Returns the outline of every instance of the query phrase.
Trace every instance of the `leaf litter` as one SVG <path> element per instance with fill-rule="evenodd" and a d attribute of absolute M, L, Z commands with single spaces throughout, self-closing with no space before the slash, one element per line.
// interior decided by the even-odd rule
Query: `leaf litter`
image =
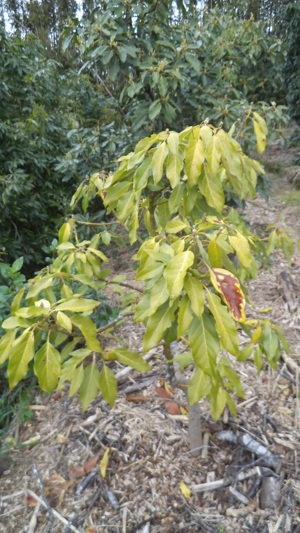
<path fill-rule="evenodd" d="M 218 422 L 212 421 L 206 401 L 201 401 L 203 444 L 200 457 L 193 457 L 189 450 L 186 400 L 182 391 L 170 389 L 168 372 L 160 348 L 152 350 L 148 357 L 153 370 L 143 375 L 133 370 L 127 371 L 117 363 L 113 363 L 118 376 L 119 392 L 115 407 L 111 410 L 99 396 L 84 414 L 75 398 L 70 399 L 66 390 L 47 396 L 40 392 L 36 394 L 33 420 L 20 426 L 12 424 L 7 440 L 18 444 L 8 452 L 10 460 L 0 472 L 0 533 L 36 533 L 101 532 L 116 533 L 229 532 L 300 532 L 300 491 L 299 452 L 300 409 L 299 392 L 300 329 L 299 306 L 290 313 L 288 290 L 283 290 L 279 282 L 281 272 L 287 272 L 292 280 L 291 296 L 299 302 L 300 284 L 300 256 L 296 249 L 292 265 L 288 265 L 281 252 L 274 255 L 271 269 L 261 268 L 258 277 L 248 284 L 249 295 L 256 306 L 246 309 L 248 318 L 269 317 L 282 328 L 291 346 L 291 352 L 280 361 L 276 371 L 264 365 L 259 375 L 251 360 L 236 367 L 245 390 L 245 399 L 238 403 L 238 415 L 235 420 L 226 412 Z M 289 230 L 294 241 L 300 238 L 299 207 L 283 199 L 282 192 L 293 195 L 293 187 L 288 180 L 288 172 L 272 176 L 273 190 L 269 203 L 259 197 L 247 205 L 246 218 L 259 234 L 267 225 L 279 222 Z M 265 493 L 274 490 L 270 484 L 265 489 L 266 467 L 264 475 L 253 450 L 242 445 L 243 435 L 280 459 L 280 497 L 275 509 L 264 508 Z M 128 317 L 117 330 L 118 337 L 132 350 L 141 350 L 143 328 Z M 285 161 L 288 168 L 291 163 L 293 152 L 274 143 L 264 157 L 273 163 Z M 115 272 L 127 270 L 128 278 L 134 280 L 134 272 L 130 266 L 130 252 L 125 250 L 113 260 Z M 220 437 L 224 431 L 234 436 L 233 440 Z"/>

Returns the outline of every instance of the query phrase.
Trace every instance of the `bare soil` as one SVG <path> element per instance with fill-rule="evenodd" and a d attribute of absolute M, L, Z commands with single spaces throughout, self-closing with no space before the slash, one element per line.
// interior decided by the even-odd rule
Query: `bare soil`
<path fill-rule="evenodd" d="M 9 469 L 0 466 L 0 533 L 68 533 L 72 531 L 83 533 L 135 533 L 210 532 L 214 533 L 249 532 L 300 532 L 300 406 L 299 401 L 300 323 L 298 311 L 291 313 L 280 289 L 278 278 L 280 272 L 287 271 L 293 280 L 293 291 L 300 291 L 300 253 L 296 246 L 292 265 L 288 265 L 281 252 L 274 255 L 270 269 L 261 268 L 258 276 L 248 287 L 253 306 L 248 309 L 248 316 L 270 318 L 282 328 L 291 345 L 291 353 L 280 362 L 276 371 L 265 366 L 258 376 L 252 360 L 236 366 L 246 392 L 245 400 L 238 401 L 238 418 L 234 419 L 226 413 L 218 423 L 212 420 L 207 403 L 201 402 L 204 443 L 200 457 L 194 458 L 189 451 L 188 434 L 188 419 L 183 392 L 176 390 L 173 397 L 163 397 L 162 390 L 168 380 L 168 373 L 159 349 L 150 353 L 151 373 L 144 375 L 118 368 L 119 395 L 114 409 L 110 410 L 100 396 L 86 412 L 82 413 L 76 398 L 70 400 L 66 391 L 48 396 L 37 393 L 32 408 L 35 416 L 31 422 L 24 425 L 12 424 L 7 440 L 14 439 L 18 445 L 10 451 Z M 263 157 L 272 185 L 272 192 L 268 201 L 258 198 L 247 205 L 246 217 L 253 229 L 261 233 L 268 224 L 280 223 L 289 232 L 295 244 L 300 238 L 300 198 L 290 181 L 294 151 L 274 143 Z M 281 469 L 271 479 L 280 486 L 279 491 L 265 481 L 263 470 L 258 470 L 248 479 L 239 482 L 238 475 L 260 465 L 258 458 L 241 444 L 222 441 L 218 436 L 225 428 L 233 434 L 248 435 L 281 460 Z M 133 349 L 141 350 L 142 326 L 133 323 L 129 318 L 117 330 L 118 337 Z M 224 478 L 226 487 L 184 495 L 179 485 L 183 482 L 189 487 Z M 115 273 L 127 271 L 130 279 L 134 278 L 128 251 L 124 250 L 122 254 L 112 258 Z M 100 477 L 98 465 L 108 447 L 110 449 L 105 480 Z M 266 499 L 273 492 L 279 499 L 274 508 L 264 508 Z"/>

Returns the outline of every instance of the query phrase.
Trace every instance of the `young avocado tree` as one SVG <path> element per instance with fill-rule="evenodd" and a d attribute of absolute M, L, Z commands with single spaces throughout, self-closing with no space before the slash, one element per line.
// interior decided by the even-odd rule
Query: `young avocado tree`
<path fill-rule="evenodd" d="M 245 311 L 246 297 L 245 282 L 257 274 L 259 262 L 265 261 L 278 245 L 288 254 L 292 248 L 291 240 L 278 227 L 273 229 L 265 242 L 251 233 L 236 209 L 227 207 L 225 199 L 232 192 L 242 200 L 255 197 L 257 176 L 264 172 L 260 163 L 246 155 L 234 137 L 234 125 L 227 134 L 222 127 L 215 127 L 206 120 L 199 125 L 188 127 L 179 133 L 167 130 L 143 139 L 137 144 L 134 151 L 121 157 L 116 171 L 112 175 L 95 174 L 81 184 L 72 199 L 72 207 L 81 200 L 85 211 L 91 198 L 100 194 L 107 209 L 128 232 L 130 244 L 140 239 L 139 228 L 148 233 L 134 257 L 139 263 L 135 279 L 144 282 L 142 296 L 134 305 L 134 321 L 144 322 L 143 353 L 162 344 L 168 363 L 176 362 L 181 370 L 188 365 L 193 366 L 193 375 L 189 382 L 183 381 L 181 372 L 174 372 L 178 385 L 185 388 L 190 406 L 197 405 L 201 397 L 209 400 L 213 418 L 218 420 L 227 405 L 232 415 L 236 414 L 234 395 L 243 397 L 243 388 L 232 361 L 243 362 L 252 356 L 259 372 L 266 358 L 272 367 L 276 366 L 282 348 L 289 349 L 279 329 L 267 320 L 247 320 Z M 57 256 L 52 264 L 38 273 L 13 299 L 10 315 L 1 325 L 6 331 L 0 341 L 0 364 L 6 363 L 10 387 L 14 387 L 26 374 L 31 361 L 41 389 L 48 392 L 69 382 L 69 395 L 78 394 L 85 410 L 100 392 L 111 407 L 117 397 L 117 382 L 110 362 L 116 360 L 139 371 L 147 371 L 150 367 L 140 354 L 123 347 L 106 350 L 102 348 L 101 337 L 112 324 L 97 329 L 97 310 L 101 304 L 101 291 L 107 283 L 123 285 L 119 278 L 108 278 L 110 271 L 102 266 L 108 260 L 99 247 L 100 243 L 108 244 L 114 236 L 105 222 L 100 223 L 100 231 L 89 240 L 80 240 L 78 236 L 79 219 L 73 216 L 60 228 Z M 258 114 L 250 112 L 249 118 L 253 123 L 259 154 L 265 149 L 267 128 L 263 119 Z M 239 330 L 248 338 L 242 349 L 239 345 Z"/>

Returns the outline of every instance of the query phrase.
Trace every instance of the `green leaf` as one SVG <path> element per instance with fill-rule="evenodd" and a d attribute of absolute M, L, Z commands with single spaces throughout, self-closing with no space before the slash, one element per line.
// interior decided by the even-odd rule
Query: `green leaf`
<path fill-rule="evenodd" d="M 11 268 L 13 272 L 17 272 L 20 271 L 23 265 L 24 260 L 23 257 L 18 257 L 13 263 L 11 267 Z"/>
<path fill-rule="evenodd" d="M 43 308 L 42 306 L 29 306 L 31 307 L 27 307 L 19 308 L 19 309 L 15 311 L 15 315 L 20 318 L 34 318 L 48 315 L 51 309 L 47 308 Z"/>
<path fill-rule="evenodd" d="M 179 306 L 178 319 L 178 336 L 179 338 L 186 332 L 190 325 L 193 319 L 193 315 L 190 301 L 187 295 L 184 295 L 180 302 Z"/>
<path fill-rule="evenodd" d="M 34 334 L 32 330 L 28 328 L 17 338 L 12 346 L 9 358 L 8 368 L 7 370 L 10 388 L 14 388 L 27 373 L 28 371 L 28 366 L 29 362 L 33 359 L 34 355 Z"/>
<path fill-rule="evenodd" d="M 222 184 L 218 175 L 212 177 L 209 172 L 207 164 L 203 165 L 203 171 L 200 178 L 199 185 L 200 192 L 202 193 L 206 200 L 209 206 L 215 208 L 218 212 L 222 212 L 223 210 L 225 200 L 224 195 Z"/>
<path fill-rule="evenodd" d="M 201 318 L 204 308 L 204 291 L 203 287 L 201 283 L 198 279 L 193 276 L 188 274 L 185 279 L 184 283 L 184 287 L 191 303 L 192 312 L 193 311 L 197 318 Z"/>
<path fill-rule="evenodd" d="M 203 164 L 205 159 L 205 155 L 204 146 L 202 141 L 199 137 L 199 133 L 200 127 L 194 129 L 194 131 L 187 146 L 185 153 L 185 171 L 188 177 L 188 183 L 190 188 L 194 186 L 199 182 L 201 170 Z"/>
<path fill-rule="evenodd" d="M 21 288 L 23 289 L 20 289 L 13 299 L 11 306 L 11 313 L 14 314 L 19 308 L 24 294 L 25 288 Z"/>
<path fill-rule="evenodd" d="M 130 367 L 140 372 L 152 370 L 150 364 L 146 361 L 137 353 L 131 350 L 124 348 L 116 348 L 106 354 L 106 357 L 111 360 L 117 360 L 122 364 Z"/>
<path fill-rule="evenodd" d="M 2 365 L 9 357 L 11 352 L 11 348 L 16 336 L 17 330 L 13 329 L 11 329 L 2 336 L 0 340 L 0 365 Z"/>
<path fill-rule="evenodd" d="M 211 389 L 210 378 L 198 367 L 196 367 L 194 374 L 189 383 L 188 388 L 188 399 L 189 405 L 192 405 L 198 403 L 200 399 L 208 395 Z"/>
<path fill-rule="evenodd" d="M 238 231 L 236 236 L 229 236 L 229 241 L 231 245 L 236 252 L 239 259 L 242 265 L 246 268 L 251 268 L 251 267 L 253 260 L 250 247 L 247 238 L 243 235 L 240 233 Z"/>
<path fill-rule="evenodd" d="M 258 345 L 255 349 L 254 354 L 254 363 L 257 368 L 259 374 L 262 369 L 264 364 L 264 360 L 261 349 Z"/>
<path fill-rule="evenodd" d="M 217 391 L 212 394 L 211 403 L 211 409 L 212 417 L 217 421 L 221 416 L 224 410 L 227 403 L 227 394 L 225 390 L 221 388 L 218 388 Z"/>
<path fill-rule="evenodd" d="M 27 293 L 26 299 L 33 298 L 33 299 L 37 297 L 42 290 L 47 288 L 51 286 L 53 282 L 53 280 L 52 276 L 48 275 L 47 275 L 38 281 L 32 280 L 32 282 L 29 282 L 29 289 Z"/>
<path fill-rule="evenodd" d="M 162 142 L 155 150 L 152 159 L 151 165 L 153 176 L 153 178 L 154 184 L 158 184 L 161 180 L 163 175 L 163 171 L 164 163 L 169 151 L 166 142 Z"/>
<path fill-rule="evenodd" d="M 105 364 L 100 372 L 99 381 L 100 390 L 105 401 L 111 406 L 112 408 L 114 404 L 117 397 L 117 382 L 114 373 Z"/>
<path fill-rule="evenodd" d="M 14 316 L 12 316 L 3 321 L 2 325 L 0 326 L 4 329 L 10 329 L 21 328 L 25 328 L 30 325 L 30 321 Z"/>
<path fill-rule="evenodd" d="M 174 155 L 178 155 L 179 149 L 179 135 L 177 132 L 173 131 L 171 131 L 168 136 L 167 138 L 167 142 L 169 150 L 170 153 Z"/>
<path fill-rule="evenodd" d="M 169 198 L 168 203 L 170 213 L 178 212 L 179 207 L 183 196 L 183 188 L 181 184 L 178 184 L 173 190 Z"/>
<path fill-rule="evenodd" d="M 180 294 L 182 290 L 184 281 L 188 268 L 192 266 L 194 262 L 194 253 L 188 250 L 178 254 L 170 260 L 164 271 L 164 277 L 167 283 L 167 289 L 171 299 L 177 298 Z"/>
<path fill-rule="evenodd" d="M 265 151 L 266 145 L 266 135 L 261 126 L 256 120 L 252 119 L 254 128 L 254 130 L 256 137 L 256 148 L 258 153 L 261 154 Z"/>
<path fill-rule="evenodd" d="M 80 315 L 73 315 L 70 320 L 81 332 L 85 339 L 87 348 L 97 353 L 102 353 L 102 348 L 99 341 L 97 337 L 97 333 L 96 324 L 88 317 Z"/>
<path fill-rule="evenodd" d="M 146 185 L 151 172 L 152 156 L 148 156 L 136 170 L 133 178 L 134 182 L 134 188 L 136 192 L 139 192 L 144 189 Z"/>
<path fill-rule="evenodd" d="M 69 317 L 64 313 L 60 311 L 58 311 L 56 317 L 56 323 L 62 327 L 62 328 L 70 333 L 72 332 L 72 323 Z"/>
<path fill-rule="evenodd" d="M 67 301 L 57 305 L 56 310 L 57 311 L 61 310 L 62 311 L 85 312 L 90 312 L 101 304 L 100 303 L 99 301 L 81 298 L 72 298 L 74 299 L 67 300 Z"/>
<path fill-rule="evenodd" d="M 68 242 L 71 234 L 71 227 L 69 223 L 67 222 L 63 224 L 59 230 L 58 234 L 59 240 L 59 244 L 66 242 Z"/>
<path fill-rule="evenodd" d="M 79 389 L 83 381 L 84 377 L 84 369 L 83 365 L 81 365 L 76 368 L 75 368 L 71 378 L 70 384 L 69 395 L 71 397 L 78 392 Z"/>
<path fill-rule="evenodd" d="M 143 351 L 145 352 L 149 350 L 155 346 L 162 340 L 163 334 L 172 324 L 174 316 L 174 309 L 169 307 L 168 303 L 165 303 L 157 310 L 155 314 L 148 319 L 146 327 L 146 331 L 144 335 L 143 344 Z"/>
<path fill-rule="evenodd" d="M 159 114 L 161 110 L 162 106 L 161 101 L 159 100 L 154 100 L 149 107 L 149 116 L 150 120 L 154 120 Z"/>
<path fill-rule="evenodd" d="M 234 355 L 239 356 L 238 336 L 235 324 L 233 320 L 229 314 L 227 308 L 221 303 L 221 299 L 216 295 L 207 290 L 207 297 L 210 309 L 215 319 L 217 332 L 219 333 L 223 347 L 228 351 Z"/>
<path fill-rule="evenodd" d="M 146 262 L 144 266 L 138 268 L 136 276 L 136 280 L 140 280 L 144 281 L 158 277 L 163 271 L 164 270 L 164 266 L 161 262 L 155 261 L 151 258 L 149 258 Z"/>
<path fill-rule="evenodd" d="M 265 353 L 266 354 L 269 361 L 270 362 L 272 361 L 271 360 L 276 358 L 278 351 L 279 347 L 279 343 L 278 338 L 275 332 L 273 331 L 269 322 L 266 322 L 263 327 L 262 332 L 260 344 L 263 348 Z"/>
<path fill-rule="evenodd" d="M 215 268 L 220 268 L 222 265 L 222 249 L 219 245 L 215 239 L 211 240 L 208 246 L 207 250 L 210 262 L 210 265 Z"/>
<path fill-rule="evenodd" d="M 79 397 L 84 412 L 90 405 L 97 396 L 99 391 L 100 385 L 100 379 L 99 372 L 95 364 L 91 362 L 91 364 L 87 366 L 84 370 L 84 376 L 79 391 Z"/>
<path fill-rule="evenodd" d="M 57 385 L 60 374 L 61 364 L 61 359 L 60 354 L 48 340 L 38 351 L 35 355 L 34 366 L 34 374 L 38 377 L 39 385 L 41 389 L 47 392 L 51 392 Z"/>
<path fill-rule="evenodd" d="M 220 141 L 219 137 L 216 135 L 212 135 L 212 136 L 209 141 L 206 148 L 206 157 L 208 164 L 208 169 L 211 176 L 215 176 L 218 172 L 220 167 L 221 156 Z"/>
<path fill-rule="evenodd" d="M 175 217 L 168 222 L 165 228 L 166 233 L 170 233 L 174 234 L 178 233 L 184 229 L 188 227 L 189 226 L 178 217 Z"/>
<path fill-rule="evenodd" d="M 169 154 L 166 161 L 166 174 L 167 178 L 170 182 L 170 184 L 173 190 L 179 183 L 180 181 L 181 172 L 183 168 L 183 162 L 182 157 L 177 154 L 169 153 Z"/>
<path fill-rule="evenodd" d="M 220 350 L 219 338 L 216 330 L 215 321 L 213 317 L 209 315 L 207 310 L 205 309 L 200 319 L 195 316 L 190 326 L 188 335 L 189 343 L 195 363 L 204 371 L 204 373 L 212 377 L 216 377 L 216 360 Z"/>

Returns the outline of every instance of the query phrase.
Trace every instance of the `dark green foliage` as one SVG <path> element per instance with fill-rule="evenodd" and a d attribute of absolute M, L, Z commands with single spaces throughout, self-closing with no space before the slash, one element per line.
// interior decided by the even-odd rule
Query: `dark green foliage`
<path fill-rule="evenodd" d="M 21 257 L 16 259 L 12 265 L 10 265 L 4 262 L 0 262 L 0 332 L 4 333 L 1 326 L 2 321 L 11 313 L 10 307 L 14 297 L 20 289 L 26 286 L 26 280 L 24 275 L 20 271 L 22 267 L 23 263 L 23 258 Z"/>
<path fill-rule="evenodd" d="M 288 49 L 287 58 L 284 70 L 285 83 L 288 89 L 288 94 L 287 99 L 291 116 L 293 118 L 300 124 L 300 4 L 296 1 L 290 1 L 281 10 L 284 38 L 287 44 Z"/>

